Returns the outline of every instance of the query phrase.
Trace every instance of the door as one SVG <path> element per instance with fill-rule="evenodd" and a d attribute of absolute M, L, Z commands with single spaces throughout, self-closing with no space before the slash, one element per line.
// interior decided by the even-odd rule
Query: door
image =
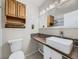
<path fill-rule="evenodd" d="M 16 16 L 16 0 L 6 0 L 6 15 L 12 16 Z"/>
<path fill-rule="evenodd" d="M 20 18 L 25 18 L 26 13 L 25 10 L 26 12 L 25 5 L 19 2 L 17 2 L 18 9 L 16 10 L 18 10 L 17 13 L 18 11 L 17 16 Z"/>

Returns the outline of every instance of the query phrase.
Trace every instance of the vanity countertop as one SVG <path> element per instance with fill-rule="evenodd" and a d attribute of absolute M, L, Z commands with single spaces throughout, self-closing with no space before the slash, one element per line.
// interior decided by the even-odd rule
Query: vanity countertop
<path fill-rule="evenodd" d="M 70 54 L 66 54 L 62 52 L 57 49 L 55 49 L 55 48 L 50 46 L 47 44 L 46 43 L 46 38 L 49 37 L 53 37 L 51 36 L 57 37 L 61 37 L 59 36 L 53 35 L 49 35 L 38 33 L 36 34 L 32 34 L 31 37 L 32 39 L 36 40 L 36 41 L 41 43 L 41 44 L 45 45 L 54 50 L 67 57 L 70 59 L 78 59 L 78 48 L 73 48 Z M 61 38 L 65 38 L 67 39 L 74 40 L 71 38 L 63 37 Z"/>

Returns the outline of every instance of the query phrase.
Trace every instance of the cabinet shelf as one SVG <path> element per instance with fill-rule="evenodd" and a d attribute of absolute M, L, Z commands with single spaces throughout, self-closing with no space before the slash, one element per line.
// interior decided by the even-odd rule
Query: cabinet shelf
<path fill-rule="evenodd" d="M 20 26 L 24 25 L 24 23 L 18 22 L 7 21 L 6 24 L 16 25 Z"/>
<path fill-rule="evenodd" d="M 13 18 L 25 20 L 27 18 L 18 17 L 16 16 L 6 15 L 6 17 Z"/>
<path fill-rule="evenodd" d="M 18 22 L 7 21 L 6 24 L 6 26 L 4 27 L 8 28 L 6 27 L 11 28 L 25 28 L 25 27 L 24 23 Z"/>
<path fill-rule="evenodd" d="M 19 26 L 8 24 L 7 25 L 6 23 L 5 28 L 25 28 L 24 24 L 23 26 Z"/>

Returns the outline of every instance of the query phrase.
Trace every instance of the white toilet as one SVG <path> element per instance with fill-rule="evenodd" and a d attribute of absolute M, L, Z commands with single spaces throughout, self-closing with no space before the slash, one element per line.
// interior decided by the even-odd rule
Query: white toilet
<path fill-rule="evenodd" d="M 10 45 L 12 54 L 10 55 L 8 59 L 25 59 L 24 52 L 20 49 L 22 49 L 22 39 L 17 39 L 13 40 L 9 40 L 8 42 Z"/>

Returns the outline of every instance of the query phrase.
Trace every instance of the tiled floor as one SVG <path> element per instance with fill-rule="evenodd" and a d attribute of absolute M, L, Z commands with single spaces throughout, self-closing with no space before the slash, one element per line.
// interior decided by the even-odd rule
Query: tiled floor
<path fill-rule="evenodd" d="M 43 59 L 43 56 L 38 52 L 36 53 L 35 54 L 28 57 L 25 59 Z"/>

